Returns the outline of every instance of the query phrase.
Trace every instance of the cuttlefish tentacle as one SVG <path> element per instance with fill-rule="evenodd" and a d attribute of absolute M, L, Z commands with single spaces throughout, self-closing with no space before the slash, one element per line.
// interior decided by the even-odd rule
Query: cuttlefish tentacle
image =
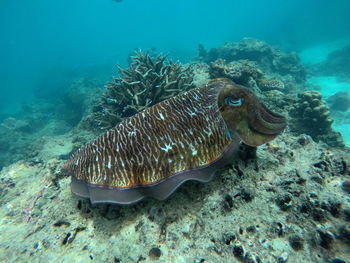
<path fill-rule="evenodd" d="M 72 155 L 61 171 L 72 176 L 71 189 L 76 194 L 90 199 L 92 203 L 110 203 L 127 204 L 136 202 L 146 197 L 151 197 L 162 200 L 166 198 L 171 194 L 183 183 L 188 180 L 209 181 L 219 168 L 231 161 L 233 155 L 242 139 L 248 145 L 258 146 L 271 140 L 284 130 L 286 121 L 284 117 L 269 110 L 256 97 L 250 90 L 227 79 L 216 79 L 209 82 L 206 86 L 189 91 L 155 105 L 129 118 L 82 148 Z"/>
<path fill-rule="evenodd" d="M 261 103 L 256 113 L 255 121 L 252 122 L 252 126 L 251 127 L 257 131 L 266 134 L 271 134 L 269 135 L 277 134 L 281 133 L 284 130 L 285 126 L 285 121 L 283 117 L 283 116 L 277 114 L 269 110 L 265 105 Z"/>

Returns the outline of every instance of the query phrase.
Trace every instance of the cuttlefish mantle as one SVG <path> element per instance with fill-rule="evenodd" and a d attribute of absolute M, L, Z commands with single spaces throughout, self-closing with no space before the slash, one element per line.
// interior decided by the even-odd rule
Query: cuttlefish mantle
<path fill-rule="evenodd" d="M 151 197 L 159 200 L 163 200 L 170 196 L 184 181 L 193 180 L 208 182 L 219 168 L 227 164 L 232 160 L 232 156 L 241 141 L 252 146 L 258 146 L 273 139 L 286 128 L 286 119 L 282 116 L 269 110 L 265 105 L 260 102 L 250 89 L 238 85 L 227 79 L 216 79 L 211 81 L 204 87 L 191 90 L 157 104 L 129 118 L 74 153 L 62 168 L 62 172 L 72 176 L 71 189 L 76 195 L 90 199 L 92 203 L 106 203 L 129 204 L 139 201 L 146 197 Z"/>

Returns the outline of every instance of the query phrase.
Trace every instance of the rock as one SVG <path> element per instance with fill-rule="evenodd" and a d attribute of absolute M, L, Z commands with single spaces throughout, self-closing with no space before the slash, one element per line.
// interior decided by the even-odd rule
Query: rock
<path fill-rule="evenodd" d="M 339 230 L 339 234 L 340 238 L 344 240 L 346 243 L 350 244 L 350 225 L 344 225 L 342 226 L 341 226 Z"/>
<path fill-rule="evenodd" d="M 242 258 L 244 254 L 244 249 L 240 241 L 236 241 L 233 246 L 233 254 L 235 257 Z"/>
<path fill-rule="evenodd" d="M 342 259 L 338 258 L 333 259 L 330 263 L 348 263 Z"/>
<path fill-rule="evenodd" d="M 333 245 L 334 241 L 334 235 L 331 233 L 322 229 L 317 230 L 319 237 L 320 240 L 319 245 L 324 248 L 327 249 L 331 249 Z"/>
<path fill-rule="evenodd" d="M 289 194 L 280 194 L 282 195 L 278 195 L 276 199 L 276 203 L 280 208 L 281 210 L 285 211 L 289 210 L 292 206 L 293 204 L 292 200 L 292 196 Z"/>
<path fill-rule="evenodd" d="M 232 233 L 225 233 L 222 238 L 223 242 L 227 245 L 229 245 L 233 244 L 233 243 L 236 239 L 236 235 Z"/>
<path fill-rule="evenodd" d="M 160 249 L 157 247 L 153 247 L 155 248 L 150 249 L 149 254 L 148 254 L 151 259 L 159 259 L 162 253 Z"/>
<path fill-rule="evenodd" d="M 341 185 L 342 188 L 345 192 L 350 193 L 350 180 L 345 180 L 347 181 L 343 181 Z"/>
<path fill-rule="evenodd" d="M 344 215 L 344 219 L 349 222 L 350 222 L 350 208 L 345 208 L 343 211 Z"/>
<path fill-rule="evenodd" d="M 298 235 L 293 235 L 288 238 L 290 239 L 288 239 L 291 246 L 294 250 L 299 251 L 297 250 L 302 250 L 304 246 L 304 239 Z"/>
<path fill-rule="evenodd" d="M 278 263 L 282 263 L 287 262 L 289 258 L 289 254 L 287 252 L 283 252 L 278 258 L 277 261 Z"/>

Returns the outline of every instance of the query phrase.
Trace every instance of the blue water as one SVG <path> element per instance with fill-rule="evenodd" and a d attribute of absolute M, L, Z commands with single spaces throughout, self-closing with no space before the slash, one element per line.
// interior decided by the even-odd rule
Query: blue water
<path fill-rule="evenodd" d="M 241 1 L 227 0 L 212 1 L 206 0 L 178 1 L 150 0 L 125 0 L 121 2 L 110 0 L 59 0 L 25 0 L 9 1 L 1 0 L 0 5 L 0 48 L 1 112 L 13 112 L 24 101 L 30 101 L 34 96 L 34 90 L 54 91 L 64 88 L 65 80 L 87 74 L 92 78 L 94 74 L 103 75 L 106 79 L 114 73 L 116 64 L 126 65 L 128 53 L 136 48 L 149 49 L 155 47 L 157 51 L 171 54 L 172 58 L 186 62 L 197 54 L 197 47 L 199 42 L 208 48 L 218 46 L 228 41 L 237 41 L 244 37 L 254 37 L 285 48 L 299 51 L 310 46 L 339 39 L 347 39 L 350 35 L 350 20 L 348 16 L 350 2 L 345 0 L 328 1 L 324 0 L 312 0 L 308 1 L 294 0 Z"/>

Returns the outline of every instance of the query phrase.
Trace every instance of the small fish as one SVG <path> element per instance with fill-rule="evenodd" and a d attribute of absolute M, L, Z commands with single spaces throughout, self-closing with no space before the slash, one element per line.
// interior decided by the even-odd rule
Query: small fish
<path fill-rule="evenodd" d="M 272 140 L 286 128 L 286 119 L 282 116 L 269 110 L 265 105 L 260 102 L 250 89 L 238 85 L 227 79 L 216 79 L 211 81 L 204 87 L 191 90 L 157 104 L 127 119 L 73 154 L 63 167 L 62 172 L 72 176 L 71 189 L 78 196 L 89 198 L 92 203 L 106 203 L 129 204 L 139 201 L 146 197 L 150 197 L 160 200 L 164 200 L 176 190 L 184 181 L 193 180 L 204 182 L 209 181 L 218 169 L 230 162 L 241 141 L 252 146 L 258 146 Z"/>

